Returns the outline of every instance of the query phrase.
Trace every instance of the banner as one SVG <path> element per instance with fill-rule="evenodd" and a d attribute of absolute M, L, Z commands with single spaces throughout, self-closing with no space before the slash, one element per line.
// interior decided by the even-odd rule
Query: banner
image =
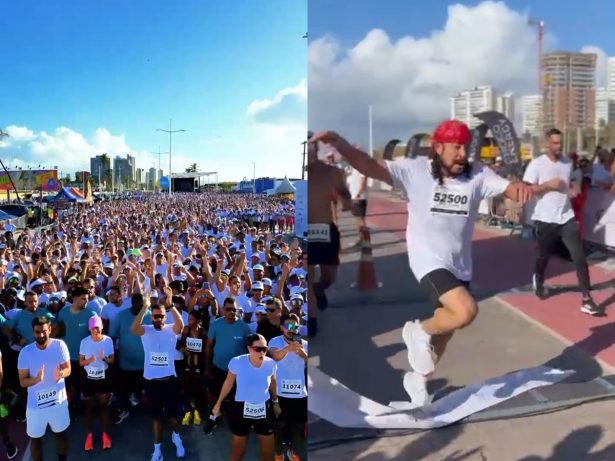
<path fill-rule="evenodd" d="M 11 179 L 19 191 L 28 190 L 41 190 L 49 192 L 53 192 L 59 190 L 60 185 L 58 179 L 58 174 L 57 170 L 15 170 L 10 172 L 10 178 L 5 171 L 0 172 L 0 190 L 4 191 L 9 190 L 14 190 Z"/>
<path fill-rule="evenodd" d="M 389 161 L 393 159 L 393 156 L 396 145 L 400 143 L 401 141 L 397 139 L 394 139 L 389 141 L 385 147 L 383 155 L 383 159 L 385 160 L 389 160 Z"/>
<path fill-rule="evenodd" d="M 522 178 L 521 146 L 513 125 L 507 117 L 500 113 L 495 111 L 487 111 L 473 115 L 482 121 L 487 125 L 494 137 L 500 153 L 504 167 L 504 172 L 506 175 L 511 174 L 518 178 Z"/>
<path fill-rule="evenodd" d="M 307 204 L 308 198 L 308 187 L 307 180 L 300 180 L 293 183 L 293 184 L 296 189 L 294 194 L 295 202 L 295 236 L 302 238 L 307 238 L 308 224 L 307 218 L 308 218 Z"/>
<path fill-rule="evenodd" d="M 416 158 L 420 154 L 421 142 L 427 135 L 426 133 L 419 133 L 414 135 L 408 140 L 404 156 L 407 158 Z"/>
<path fill-rule="evenodd" d="M 470 160 L 478 163 L 481 159 L 481 150 L 488 128 L 486 124 L 481 124 L 472 130 L 472 136 L 470 146 L 469 146 L 467 155 Z"/>

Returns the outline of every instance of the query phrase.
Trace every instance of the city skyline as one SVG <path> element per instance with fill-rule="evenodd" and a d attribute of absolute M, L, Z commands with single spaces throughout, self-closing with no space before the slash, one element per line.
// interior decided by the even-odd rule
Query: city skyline
<path fill-rule="evenodd" d="M 173 172 L 182 172 L 194 162 L 209 171 L 219 171 L 221 180 L 238 180 L 252 176 L 252 160 L 263 173 L 298 175 L 301 170 L 301 146 L 306 130 L 306 54 L 307 6 L 304 0 L 288 4 L 279 0 L 263 3 L 253 0 L 242 0 L 234 5 L 203 2 L 159 3 L 153 4 L 140 0 L 127 4 L 115 0 L 97 5 L 65 0 L 47 4 L 29 0 L 22 2 L 8 2 L 0 19 L 0 39 L 12 45 L 3 52 L 3 68 L 10 71 L 0 73 L 0 98 L 3 108 L 0 129 L 10 134 L 0 142 L 0 156 L 6 164 L 22 166 L 52 163 L 69 172 L 89 169 L 89 157 L 103 154 L 136 156 L 136 167 L 149 168 L 153 160 L 158 166 L 158 156 L 151 152 L 169 152 L 169 135 L 155 130 L 168 129 L 171 118 L 175 128 L 187 131 L 173 135 Z M 161 164 L 168 171 L 168 155 L 162 155 Z"/>

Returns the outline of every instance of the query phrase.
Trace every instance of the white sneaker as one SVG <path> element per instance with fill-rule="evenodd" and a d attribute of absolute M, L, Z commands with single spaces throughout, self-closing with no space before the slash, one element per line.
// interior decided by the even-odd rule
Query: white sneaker
<path fill-rule="evenodd" d="M 152 455 L 151 461 L 163 461 L 163 456 L 161 452 L 154 452 Z"/>
<path fill-rule="evenodd" d="M 408 349 L 408 359 L 410 365 L 414 371 L 426 376 L 433 372 L 435 367 L 434 359 L 432 355 L 433 349 L 430 343 L 431 336 L 425 332 L 419 320 L 412 322 L 408 321 L 404 326 L 402 332 L 402 337 Z"/>
<path fill-rule="evenodd" d="M 426 384 L 427 380 L 426 377 L 418 373 L 410 371 L 404 374 L 403 384 L 404 388 L 411 400 L 412 405 L 414 408 L 426 406 L 431 403 L 433 397 L 428 394 Z"/>
<path fill-rule="evenodd" d="M 183 458 L 185 455 L 185 449 L 182 442 L 181 438 L 179 434 L 173 433 L 172 436 L 172 442 L 175 444 L 176 448 L 176 456 L 179 458 Z"/>

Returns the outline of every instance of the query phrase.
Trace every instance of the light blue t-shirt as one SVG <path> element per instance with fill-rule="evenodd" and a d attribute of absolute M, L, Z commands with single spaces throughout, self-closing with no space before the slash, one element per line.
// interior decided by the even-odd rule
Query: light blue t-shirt
<path fill-rule="evenodd" d="M 66 306 L 60 310 L 58 317 L 58 322 L 65 325 L 65 334 L 63 339 L 69 350 L 71 361 L 78 361 L 80 345 L 82 339 L 90 335 L 89 326 L 89 318 L 97 315 L 96 310 L 86 307 L 77 313 L 72 313 L 70 306 Z"/>
<path fill-rule="evenodd" d="M 237 320 L 233 323 L 228 323 L 225 318 L 221 317 L 211 322 L 208 334 L 208 339 L 214 340 L 213 357 L 213 364 L 218 368 L 222 370 L 228 371 L 228 365 L 231 359 L 240 355 L 245 354 L 247 350 L 245 340 L 246 337 L 252 334 L 249 325 L 241 320 Z"/>
<path fill-rule="evenodd" d="M 34 336 L 32 324 L 33 319 L 39 317 L 44 316 L 48 317 L 52 320 L 52 324 L 55 323 L 55 317 L 45 308 L 38 307 L 34 312 L 31 312 L 27 309 L 23 309 L 18 312 L 15 317 L 7 321 L 6 325 L 17 332 L 20 336 L 26 340 L 27 344 L 34 342 Z"/>
<path fill-rule="evenodd" d="M 110 327 L 109 336 L 115 339 L 119 338 L 119 367 L 123 370 L 142 370 L 144 363 L 144 351 L 141 337 L 134 335 L 131 330 L 132 323 L 136 317 L 129 308 L 118 313 Z M 142 321 L 142 325 L 151 325 L 151 312 L 149 308 Z"/>

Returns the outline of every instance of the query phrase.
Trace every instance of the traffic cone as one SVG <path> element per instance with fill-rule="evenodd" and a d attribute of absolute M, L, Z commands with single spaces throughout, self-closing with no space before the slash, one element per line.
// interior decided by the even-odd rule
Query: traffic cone
<path fill-rule="evenodd" d="M 357 275 L 357 280 L 354 287 L 362 291 L 371 291 L 382 286 L 377 282 L 373 260 L 371 241 L 369 229 L 368 227 L 361 227 L 359 231 L 361 246 L 361 254 L 359 263 L 359 267 Z"/>

